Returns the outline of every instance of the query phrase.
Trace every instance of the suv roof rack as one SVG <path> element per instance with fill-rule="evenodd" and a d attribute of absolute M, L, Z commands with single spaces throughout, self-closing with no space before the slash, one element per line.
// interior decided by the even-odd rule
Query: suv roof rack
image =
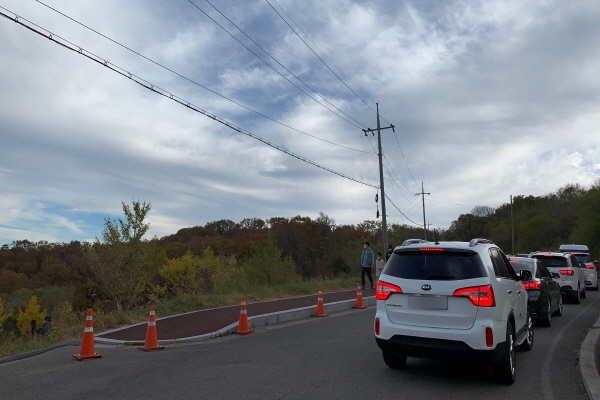
<path fill-rule="evenodd" d="M 404 241 L 401 246 L 406 246 L 414 244 L 423 243 L 428 243 L 428 241 L 423 239 L 408 239 Z"/>
<path fill-rule="evenodd" d="M 476 239 L 472 239 L 469 243 L 469 247 L 473 247 L 479 244 L 494 244 L 491 240 L 487 239 L 479 238 L 474 238 Z"/>

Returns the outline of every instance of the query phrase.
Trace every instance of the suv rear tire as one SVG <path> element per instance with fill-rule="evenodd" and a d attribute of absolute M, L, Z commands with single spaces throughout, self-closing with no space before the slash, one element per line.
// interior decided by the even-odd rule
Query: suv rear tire
<path fill-rule="evenodd" d="M 555 316 L 562 316 L 563 310 L 563 303 L 562 296 L 563 295 L 559 296 L 559 304 L 558 308 L 554 313 Z"/>
<path fill-rule="evenodd" d="M 516 376 L 516 370 L 514 338 L 514 330 L 511 322 L 507 323 L 506 341 L 507 347 L 501 361 L 493 365 L 494 378 L 499 383 L 509 385 L 514 383 Z"/>
<path fill-rule="evenodd" d="M 548 300 L 547 309 L 547 314 L 545 317 L 545 318 L 540 319 L 540 325 L 541 325 L 545 327 L 551 327 L 552 321 L 552 316 L 553 314 L 551 310 L 551 302 L 552 301 Z"/>
<path fill-rule="evenodd" d="M 581 297 L 580 287 L 578 286 L 576 293 L 573 297 L 573 300 L 574 304 L 580 304 L 581 302 L 580 295 Z"/>
<path fill-rule="evenodd" d="M 384 361 L 387 366 L 392 369 L 402 369 L 406 366 L 407 356 L 404 356 L 390 353 L 386 352 L 382 351 Z"/>
<path fill-rule="evenodd" d="M 581 293 L 581 298 L 584 299 L 587 297 L 587 288 L 588 287 L 584 286 L 583 291 Z"/>

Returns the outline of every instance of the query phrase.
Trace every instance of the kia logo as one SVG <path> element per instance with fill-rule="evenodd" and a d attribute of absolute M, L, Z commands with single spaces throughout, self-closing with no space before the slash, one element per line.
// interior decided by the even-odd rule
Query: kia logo
<path fill-rule="evenodd" d="M 431 290 L 433 288 L 430 285 L 426 284 L 424 285 L 422 285 L 421 289 L 427 291 Z"/>

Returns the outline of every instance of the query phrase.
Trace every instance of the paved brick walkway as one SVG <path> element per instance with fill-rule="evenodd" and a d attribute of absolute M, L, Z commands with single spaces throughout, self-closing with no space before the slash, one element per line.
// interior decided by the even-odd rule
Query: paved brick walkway
<path fill-rule="evenodd" d="M 157 331 L 160 340 L 173 340 L 213 333 L 239 320 L 240 305 L 205 310 L 201 310 L 176 316 L 167 317 L 160 319 L 160 315 L 157 315 Z M 299 308 L 314 306 L 316 311 L 317 299 L 317 294 L 312 295 L 246 304 L 249 317 Z M 144 341 L 148 324 L 144 323 L 108 333 L 100 333 L 95 337 L 110 339 L 132 341 Z M 356 290 L 328 293 L 323 294 L 324 304 L 353 299 L 356 299 Z M 363 297 L 374 296 L 374 290 L 367 289 L 363 291 Z"/>

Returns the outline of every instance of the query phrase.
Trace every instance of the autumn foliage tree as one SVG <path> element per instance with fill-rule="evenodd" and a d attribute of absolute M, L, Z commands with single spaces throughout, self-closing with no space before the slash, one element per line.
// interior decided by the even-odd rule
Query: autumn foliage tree
<path fill-rule="evenodd" d="M 142 299 L 151 278 L 148 266 L 148 256 L 151 250 L 150 242 L 143 238 L 149 228 L 149 224 L 144 222 L 151 208 L 151 204 L 142 203 L 133 200 L 132 207 L 122 201 L 122 208 L 126 219 L 112 220 L 106 217 L 101 241 L 97 239 L 93 247 L 88 253 L 89 261 L 96 278 L 110 297 L 116 302 L 117 306 L 128 309 Z"/>

